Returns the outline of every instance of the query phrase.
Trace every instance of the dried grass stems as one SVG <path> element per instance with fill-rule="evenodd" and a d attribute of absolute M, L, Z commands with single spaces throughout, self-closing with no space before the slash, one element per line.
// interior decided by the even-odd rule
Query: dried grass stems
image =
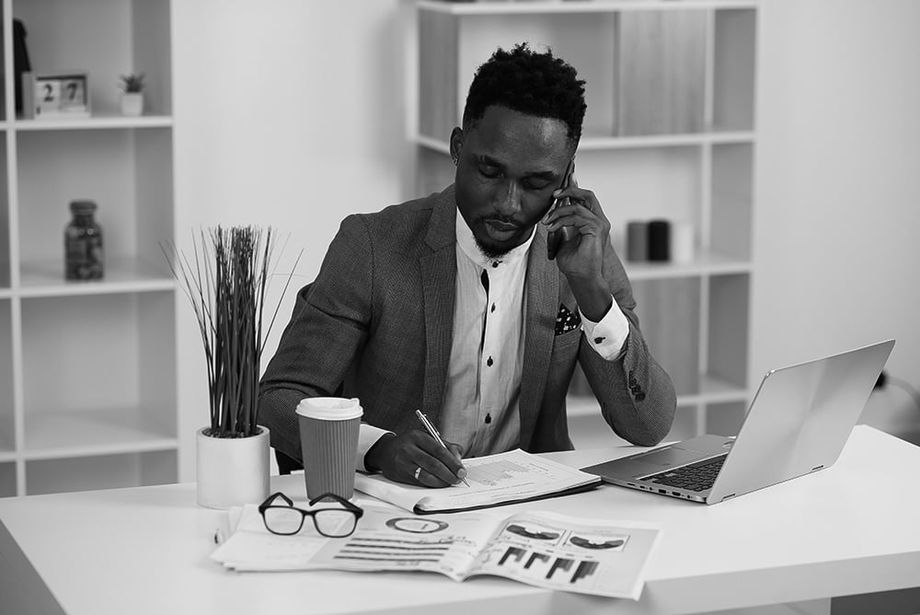
<path fill-rule="evenodd" d="M 263 315 L 270 263 L 274 260 L 275 240 L 272 229 L 263 230 L 252 226 L 230 228 L 217 226 L 192 235 L 193 252 L 192 259 L 176 249 L 163 250 L 170 268 L 192 305 L 203 342 L 208 372 L 210 424 L 204 435 L 221 438 L 247 437 L 258 434 L 258 397 L 261 358 L 265 339 L 274 323 L 280 304 L 276 305 L 267 328 L 263 331 Z M 297 262 L 287 276 L 282 294 L 286 293 Z"/>

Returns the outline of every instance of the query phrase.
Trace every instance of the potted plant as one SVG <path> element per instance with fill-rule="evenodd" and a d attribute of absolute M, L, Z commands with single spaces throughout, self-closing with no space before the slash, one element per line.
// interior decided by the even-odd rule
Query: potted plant
<path fill-rule="evenodd" d="M 249 503 L 259 503 L 269 495 L 269 430 L 258 424 L 258 394 L 261 358 L 265 338 L 273 325 L 279 306 L 275 306 L 267 327 L 263 332 L 263 321 L 267 283 L 271 277 L 269 267 L 275 246 L 271 228 L 265 231 L 251 226 L 229 228 L 217 226 L 192 237 L 193 253 L 191 259 L 176 250 L 164 250 L 169 266 L 192 305 L 203 344 L 207 367 L 210 422 L 197 432 L 197 491 L 199 504 L 210 508 L 222 508 Z M 286 291 L 293 275 L 293 268 L 286 280 L 282 294 Z"/>
<path fill-rule="evenodd" d="M 121 111 L 124 116 L 139 116 L 143 114 L 144 104 L 143 90 L 144 88 L 144 73 L 131 73 L 129 74 L 120 76 L 120 90 L 122 91 L 121 104 Z"/>

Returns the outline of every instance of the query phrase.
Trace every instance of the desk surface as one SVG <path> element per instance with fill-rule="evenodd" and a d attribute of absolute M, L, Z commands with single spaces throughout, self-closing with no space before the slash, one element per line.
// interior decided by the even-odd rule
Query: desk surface
<path fill-rule="evenodd" d="M 858 425 L 835 467 L 710 507 L 607 485 L 591 492 L 529 505 L 578 516 L 650 521 L 663 527 L 663 535 L 649 565 L 641 601 L 613 600 L 537 589 L 501 578 L 477 578 L 459 584 L 437 574 L 312 572 L 236 574 L 209 560 L 214 530 L 224 522 L 225 514 L 196 506 L 195 484 L 187 484 L 0 499 L 0 611 L 87 614 L 188 612 L 229 614 L 285 611 L 299 604 L 298 612 L 451 613 L 568 612 L 643 613 L 690 613 L 920 586 L 920 492 L 914 487 L 920 464 L 920 448 L 869 427 Z M 631 452 L 625 448 L 554 453 L 553 458 L 576 467 Z M 273 477 L 273 487 L 304 496 L 302 475 Z"/>

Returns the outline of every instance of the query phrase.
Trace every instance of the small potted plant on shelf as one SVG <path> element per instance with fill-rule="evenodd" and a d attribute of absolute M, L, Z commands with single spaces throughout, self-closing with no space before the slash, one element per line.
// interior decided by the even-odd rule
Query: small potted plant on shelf
<path fill-rule="evenodd" d="M 276 306 L 264 331 L 263 322 L 267 284 L 271 275 L 269 268 L 275 246 L 271 228 L 265 231 L 251 226 L 229 228 L 217 226 L 192 237 L 193 252 L 191 258 L 175 249 L 163 250 L 171 270 L 191 303 L 203 343 L 207 367 L 210 423 L 197 432 L 197 497 L 200 505 L 212 508 L 221 508 L 263 501 L 269 495 L 269 430 L 258 424 L 258 394 L 261 358 L 264 342 L 279 310 Z M 286 291 L 293 275 L 293 268 L 286 280 L 282 294 Z"/>
<path fill-rule="evenodd" d="M 121 104 L 121 111 L 124 116 L 139 116 L 143 114 L 144 104 L 143 90 L 145 85 L 143 73 L 132 73 L 120 76 L 120 90 L 122 91 Z"/>

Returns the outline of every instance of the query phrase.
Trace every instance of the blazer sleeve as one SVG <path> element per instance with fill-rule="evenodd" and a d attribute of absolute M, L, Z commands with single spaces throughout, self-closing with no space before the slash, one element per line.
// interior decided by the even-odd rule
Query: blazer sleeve
<path fill-rule="evenodd" d="M 638 317 L 635 313 L 636 304 L 626 272 L 611 247 L 605 256 L 604 275 L 621 310 L 629 322 L 629 332 L 624 350 L 618 358 L 608 361 L 602 358 L 583 337 L 579 350 L 579 363 L 601 407 L 602 415 L 617 435 L 634 444 L 648 446 L 659 443 L 669 432 L 676 409 L 676 394 L 670 377 L 652 356 L 640 329 Z"/>
<path fill-rule="evenodd" d="M 343 221 L 328 250 L 316 280 L 299 291 L 291 318 L 280 339 L 276 353 L 268 364 L 261 380 L 259 402 L 259 422 L 269 428 L 271 445 L 294 459 L 301 459 L 299 431 L 295 410 L 300 400 L 306 397 L 334 395 L 341 385 L 359 350 L 366 339 L 372 320 L 371 299 L 373 291 L 373 250 L 365 224 L 359 216 L 352 215 Z"/>

